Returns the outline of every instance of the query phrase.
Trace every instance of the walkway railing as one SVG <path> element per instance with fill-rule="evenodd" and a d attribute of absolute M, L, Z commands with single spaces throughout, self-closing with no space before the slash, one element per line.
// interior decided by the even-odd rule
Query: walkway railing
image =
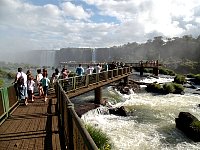
<path fill-rule="evenodd" d="M 96 84 L 98 83 L 107 81 L 109 79 L 115 78 L 115 77 L 130 73 L 132 71 L 131 67 L 122 67 L 124 68 L 119 68 L 107 71 L 99 72 L 101 73 L 94 73 L 89 75 L 77 76 L 68 78 L 70 79 L 64 80 L 60 80 L 60 84 L 61 84 L 64 90 L 64 91 L 68 93 L 79 89 L 88 87 L 90 85 Z"/>
<path fill-rule="evenodd" d="M 15 86 L 11 86 L 9 87 L 1 88 L 0 91 L 0 124 L 2 124 L 5 120 L 6 119 L 7 119 L 10 113 L 13 109 L 18 103 L 18 98 L 17 100 L 16 93 L 14 87 Z"/>
<path fill-rule="evenodd" d="M 77 76 L 69 78 L 69 80 L 65 82 L 62 80 L 56 82 L 56 88 L 55 88 L 57 96 L 58 102 L 58 108 L 60 115 L 60 123 L 62 128 L 64 132 L 65 142 L 66 140 L 67 149 L 72 150 L 96 150 L 98 149 L 96 145 L 86 129 L 80 118 L 79 118 L 74 109 L 74 105 L 69 99 L 67 95 L 67 92 L 75 90 L 92 85 L 93 84 L 98 84 L 99 82 L 103 82 L 107 80 L 111 80 L 114 78 L 116 78 L 125 74 L 129 74 L 131 71 L 131 67 L 127 67 L 125 68 L 120 68 L 112 70 L 110 70 L 107 72 L 95 73 L 91 75 Z"/>
<path fill-rule="evenodd" d="M 72 150 L 98 150 L 97 146 L 96 145 L 81 121 L 81 120 L 76 113 L 74 109 L 74 106 L 69 99 L 64 90 L 63 90 L 61 85 L 57 82 L 56 89 L 57 97 L 58 101 L 58 105 L 60 116 L 60 121 L 61 129 L 64 131 L 65 143 L 66 141 L 65 145 L 67 145 L 67 149 Z"/>

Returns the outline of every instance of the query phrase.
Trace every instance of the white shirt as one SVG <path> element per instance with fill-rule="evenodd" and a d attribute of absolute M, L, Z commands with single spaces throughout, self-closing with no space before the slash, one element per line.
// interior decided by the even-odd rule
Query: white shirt
<path fill-rule="evenodd" d="M 43 77 L 44 76 L 40 73 L 41 74 L 37 74 L 36 78 L 37 84 L 40 83 L 40 82 Z"/>
<path fill-rule="evenodd" d="M 100 73 L 102 68 L 102 67 L 98 65 L 96 68 L 96 73 Z"/>
<path fill-rule="evenodd" d="M 24 79 L 24 86 L 27 87 L 27 75 L 23 72 L 18 72 L 16 76 L 17 76 L 17 79 L 22 75 Z"/>
<path fill-rule="evenodd" d="M 34 90 L 35 82 L 32 80 L 28 80 L 27 83 L 27 89 L 33 91 Z"/>
<path fill-rule="evenodd" d="M 92 74 L 94 69 L 93 67 L 89 67 L 88 69 L 87 67 L 87 74 Z"/>

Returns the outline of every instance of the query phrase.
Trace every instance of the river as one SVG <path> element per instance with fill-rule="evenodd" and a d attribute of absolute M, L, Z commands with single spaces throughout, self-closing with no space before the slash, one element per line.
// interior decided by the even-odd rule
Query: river
<path fill-rule="evenodd" d="M 118 116 L 107 113 L 107 108 L 102 106 L 102 107 L 92 110 L 84 114 L 81 119 L 86 123 L 92 124 L 103 130 L 110 137 L 111 141 L 114 145 L 113 150 L 187 150 L 200 150 L 200 142 L 195 143 L 189 139 L 179 130 L 175 126 L 175 120 L 178 116 L 181 111 L 189 112 L 200 120 L 200 108 L 196 106 L 200 103 L 200 95 L 196 94 L 192 94 L 191 90 L 186 89 L 186 93 L 184 95 L 174 94 L 161 95 L 144 92 L 138 93 L 133 92 L 129 95 L 123 95 L 116 91 L 111 87 L 106 87 L 103 92 L 103 96 L 107 98 L 114 108 L 115 107 L 124 106 L 128 113 L 127 117 Z M 143 79 L 143 82 L 170 82 L 174 79 L 171 77 L 159 77 L 158 79 L 154 78 L 149 78 Z M 88 95 L 88 99 L 92 98 Z M 83 99 L 87 99 L 87 95 L 86 97 Z"/>

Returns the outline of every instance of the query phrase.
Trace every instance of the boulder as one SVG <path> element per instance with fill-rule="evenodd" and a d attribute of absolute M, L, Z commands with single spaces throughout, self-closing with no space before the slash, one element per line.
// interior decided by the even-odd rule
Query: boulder
<path fill-rule="evenodd" d="M 200 123 L 198 119 L 194 116 L 188 112 L 180 112 L 178 118 L 175 118 L 176 126 L 178 129 L 185 133 L 185 135 L 189 137 L 189 138 L 195 142 L 200 142 Z"/>
<path fill-rule="evenodd" d="M 119 116 L 127 116 L 126 110 L 125 110 L 124 106 L 122 106 L 118 108 L 110 108 L 108 109 L 110 114 L 118 115 Z"/>

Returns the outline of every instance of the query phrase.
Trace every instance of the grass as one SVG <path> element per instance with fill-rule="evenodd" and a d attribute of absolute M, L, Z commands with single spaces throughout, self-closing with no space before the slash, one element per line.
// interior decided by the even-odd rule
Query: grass
<path fill-rule="evenodd" d="M 87 123 L 86 128 L 87 130 L 97 146 L 100 150 L 111 150 L 112 144 L 111 146 L 110 140 L 106 133 L 105 133 L 100 129 L 88 124 Z"/>

